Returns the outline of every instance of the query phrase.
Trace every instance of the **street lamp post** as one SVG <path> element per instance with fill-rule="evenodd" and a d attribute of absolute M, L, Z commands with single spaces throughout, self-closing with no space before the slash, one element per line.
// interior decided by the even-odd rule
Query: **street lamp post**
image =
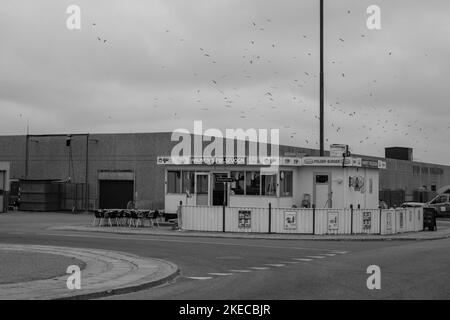
<path fill-rule="evenodd" d="M 320 0 L 320 112 L 319 116 L 320 120 L 320 156 L 324 156 L 324 84 L 323 55 L 323 0 Z"/>

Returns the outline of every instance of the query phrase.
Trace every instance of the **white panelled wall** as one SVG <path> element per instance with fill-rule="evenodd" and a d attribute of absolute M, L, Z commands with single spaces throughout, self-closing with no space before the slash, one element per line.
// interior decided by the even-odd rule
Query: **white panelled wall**
<path fill-rule="evenodd" d="M 423 230 L 423 208 L 385 209 L 327 209 L 287 208 L 235 207 L 205 206 L 184 206 L 179 207 L 179 220 L 181 228 L 185 230 L 201 231 L 274 233 L 309 234 L 323 235 L 328 234 L 390 234 L 419 231 Z M 225 220 L 225 229 L 223 223 Z"/>

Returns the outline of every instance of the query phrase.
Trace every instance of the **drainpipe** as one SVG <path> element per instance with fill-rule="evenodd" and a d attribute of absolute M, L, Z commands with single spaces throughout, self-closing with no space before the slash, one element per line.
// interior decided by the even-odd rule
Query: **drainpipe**
<path fill-rule="evenodd" d="M 29 163 L 28 165 L 29 159 L 29 137 L 28 130 L 26 136 L 25 153 L 25 179 L 28 179 L 28 171 Z"/>
<path fill-rule="evenodd" d="M 87 134 L 86 137 L 86 146 L 85 165 L 85 211 L 88 211 L 89 209 L 89 186 L 88 182 L 89 176 L 88 177 L 89 169 L 89 134 Z"/>

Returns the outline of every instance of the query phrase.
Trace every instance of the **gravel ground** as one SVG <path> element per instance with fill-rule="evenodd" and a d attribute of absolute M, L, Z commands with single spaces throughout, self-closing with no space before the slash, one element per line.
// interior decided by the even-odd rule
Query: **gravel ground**
<path fill-rule="evenodd" d="M 69 265 L 78 265 L 80 269 L 84 269 L 85 263 L 78 259 L 52 254 L 46 254 L 9 250 L 0 250 L 0 284 L 12 283 L 46 279 L 64 275 Z"/>

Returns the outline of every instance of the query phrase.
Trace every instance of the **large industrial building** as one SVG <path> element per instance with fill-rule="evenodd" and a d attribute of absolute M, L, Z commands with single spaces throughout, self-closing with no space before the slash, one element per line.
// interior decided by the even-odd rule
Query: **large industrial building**
<path fill-rule="evenodd" d="M 171 141 L 171 133 L 160 133 L 88 134 L 30 135 L 12 136 L 0 136 L 0 161 L 10 162 L 11 193 L 9 198 L 14 199 L 20 195 L 20 205 L 23 210 L 91 210 L 97 208 L 115 208 L 124 207 L 128 201 L 134 201 L 138 208 L 164 209 L 166 172 L 165 167 L 157 164 L 157 156 L 169 156 L 177 141 Z M 386 148 L 386 158 L 357 155 L 368 166 L 382 160 L 386 163 L 386 169 L 380 171 L 379 184 L 379 197 L 392 207 L 406 201 L 428 201 L 442 187 L 450 184 L 450 166 L 418 162 L 413 161 L 411 148 Z M 319 156 L 318 150 L 279 145 L 279 157 L 292 157 Z M 45 197 L 38 194 L 46 193 Z"/>

